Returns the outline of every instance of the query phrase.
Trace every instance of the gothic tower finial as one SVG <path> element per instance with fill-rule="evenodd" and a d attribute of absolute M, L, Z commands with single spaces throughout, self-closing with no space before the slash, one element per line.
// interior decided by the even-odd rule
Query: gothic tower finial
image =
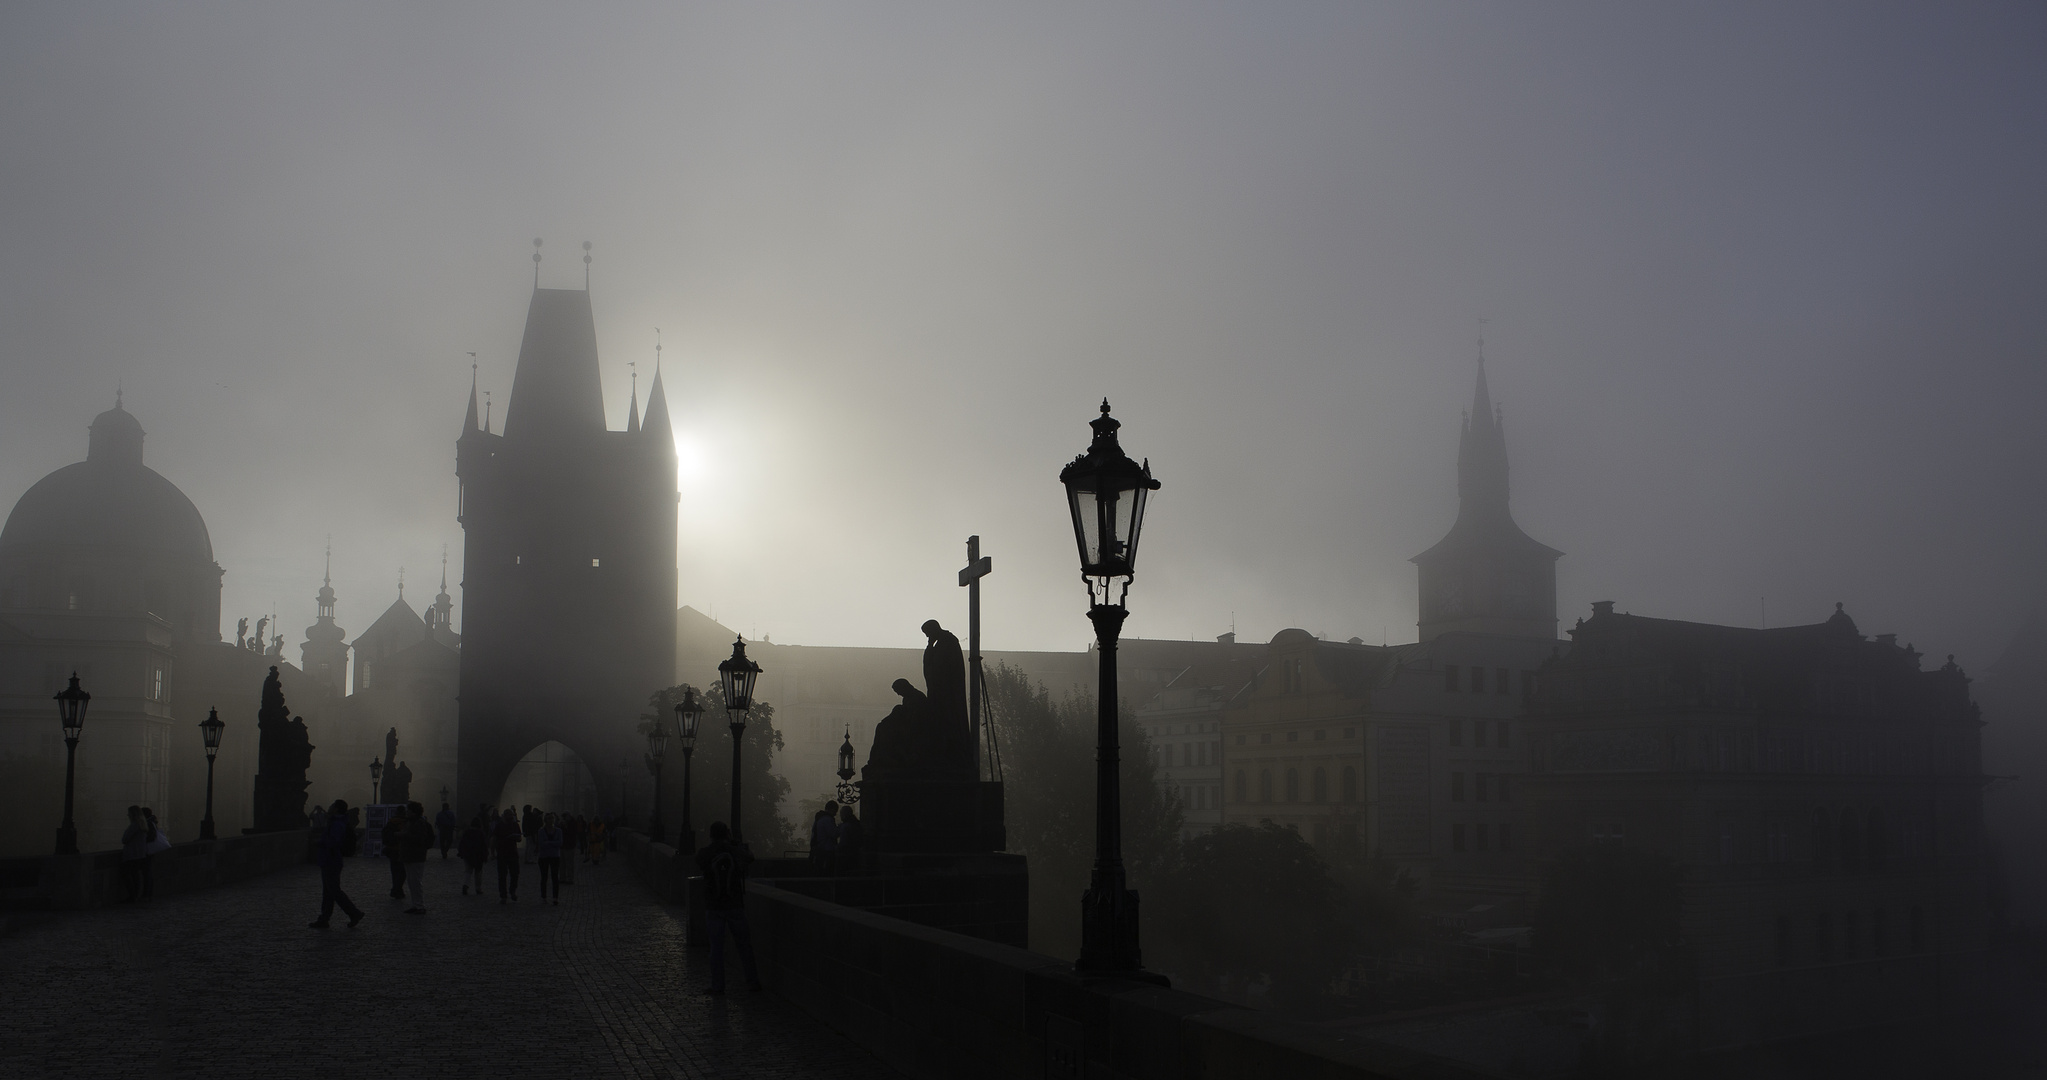
<path fill-rule="evenodd" d="M 590 269 L 592 261 L 592 257 L 590 253 L 592 246 L 591 242 L 586 240 L 582 245 L 584 252 L 583 260 L 586 269 L 585 290 L 587 293 L 590 287 Z"/>
<path fill-rule="evenodd" d="M 539 268 L 541 261 L 541 248 L 544 241 L 540 238 L 534 238 L 533 243 L 535 250 L 532 257 L 534 264 L 534 289 L 539 289 Z"/>

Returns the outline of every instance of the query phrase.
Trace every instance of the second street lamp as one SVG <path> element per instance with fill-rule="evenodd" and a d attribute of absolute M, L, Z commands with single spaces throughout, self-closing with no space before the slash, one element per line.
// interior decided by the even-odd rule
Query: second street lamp
<path fill-rule="evenodd" d="M 839 803 L 847 806 L 856 805 L 860 798 L 860 786 L 852 779 L 855 775 L 855 751 L 850 741 L 850 725 L 846 726 L 844 740 L 838 752 L 839 768 L 836 775 L 841 779 L 836 791 Z"/>
<path fill-rule="evenodd" d="M 1083 898 L 1082 946 L 1075 968 L 1084 975 L 1135 979 L 1164 983 L 1163 977 L 1143 971 L 1139 943 L 1138 894 L 1127 887 L 1121 849 L 1117 666 L 1117 647 L 1147 499 L 1160 486 L 1145 463 L 1141 465 L 1123 453 L 1116 434 L 1121 423 L 1110 416 L 1110 405 L 1104 398 L 1100 415 L 1090 423 L 1094 435 L 1090 447 L 1062 470 L 1084 580 L 1088 586 L 1091 603 L 1089 614 L 1099 642 L 1098 742 L 1096 788 L 1096 850 L 1090 886 Z M 1122 577 L 1121 593 L 1111 602 L 1112 579 Z"/>
<path fill-rule="evenodd" d="M 685 686 L 684 700 L 674 707 L 677 720 L 678 741 L 683 757 L 683 776 L 682 817 L 677 840 L 677 857 L 687 857 L 695 852 L 692 818 L 692 793 L 691 761 L 700 723 L 704 710 L 692 687 Z"/>
<path fill-rule="evenodd" d="M 70 677 L 68 687 L 54 696 L 60 710 L 60 720 L 67 748 L 63 819 L 56 836 L 55 855 L 79 855 L 74 817 L 74 798 L 75 754 L 91 695 L 83 690 L 75 670 Z"/>
<path fill-rule="evenodd" d="M 226 725 L 218 719 L 217 710 L 210 708 L 208 719 L 198 725 L 201 729 L 208 766 L 205 809 L 200 829 L 200 840 L 216 840 L 216 830 L 213 812 L 214 777 L 215 760 L 220 747 L 222 734 Z"/>
<path fill-rule="evenodd" d="M 751 707 L 754 685 L 763 668 L 745 655 L 743 638 L 736 639 L 733 655 L 718 666 L 733 741 L 730 822 L 733 843 L 741 841 L 741 748 L 748 713 Z"/>
<path fill-rule="evenodd" d="M 653 807 L 649 822 L 648 837 L 653 843 L 666 842 L 662 818 L 662 770 L 667 742 L 667 735 L 661 715 L 657 712 L 653 719 L 653 727 L 647 736 L 649 751 L 649 762 L 654 782 Z"/>

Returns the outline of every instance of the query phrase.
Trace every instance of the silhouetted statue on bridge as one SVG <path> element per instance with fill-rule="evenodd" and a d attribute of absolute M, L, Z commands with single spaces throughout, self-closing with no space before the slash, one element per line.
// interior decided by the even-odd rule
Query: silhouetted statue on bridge
<path fill-rule="evenodd" d="M 892 684 L 902 701 L 877 725 L 860 785 L 865 825 L 872 849 L 877 852 L 984 851 L 1000 847 L 988 838 L 1001 835 L 1000 785 L 987 792 L 979 781 L 968 717 L 965 666 L 959 639 L 932 620 L 922 625 L 928 644 L 922 656 L 926 687 L 922 692 L 906 678 Z"/>
<path fill-rule="evenodd" d="M 413 772 L 405 762 L 400 763 L 386 772 L 382 787 L 382 800 L 387 803 L 409 803 L 409 786 L 413 778 Z"/>
<path fill-rule="evenodd" d="M 272 666 L 263 685 L 258 719 L 259 737 L 258 771 L 254 782 L 253 831 L 270 831 L 305 828 L 309 822 L 304 810 L 308 781 L 306 776 L 313 748 L 304 719 L 291 717 L 286 706 L 277 667 Z"/>

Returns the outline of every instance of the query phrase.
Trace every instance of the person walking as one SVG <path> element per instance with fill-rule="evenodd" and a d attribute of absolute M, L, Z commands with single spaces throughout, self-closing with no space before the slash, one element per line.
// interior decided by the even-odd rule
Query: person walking
<path fill-rule="evenodd" d="M 536 848 L 534 841 L 541 825 L 541 812 L 529 804 L 524 806 L 520 820 L 520 826 L 526 845 L 527 861 L 531 862 L 537 859 Z"/>
<path fill-rule="evenodd" d="M 602 864 L 608 840 L 608 831 L 604 820 L 601 816 L 592 818 L 586 843 L 587 859 L 594 867 Z"/>
<path fill-rule="evenodd" d="M 403 832 L 403 860 L 405 867 L 407 892 L 412 904 L 404 913 L 422 915 L 426 913 L 423 900 L 424 867 L 428 853 L 434 844 L 436 836 L 434 826 L 427 821 L 422 803 L 412 802 L 407 805 L 408 814 Z"/>
<path fill-rule="evenodd" d="M 732 842 L 729 826 L 718 820 L 709 827 L 710 843 L 696 855 L 696 862 L 705 879 L 705 901 L 707 928 L 710 938 L 710 995 L 720 995 L 725 992 L 724 937 L 729 932 L 735 942 L 750 990 L 761 990 L 749 927 L 745 915 L 746 871 L 753 859 L 747 844 Z"/>
<path fill-rule="evenodd" d="M 520 871 L 521 854 L 519 849 L 522 835 L 515 811 L 507 807 L 503 812 L 494 829 L 494 841 L 500 902 L 515 901 Z"/>
<path fill-rule="evenodd" d="M 348 917 L 347 925 L 353 929 L 365 915 L 342 891 L 340 879 L 343 857 L 354 853 L 355 845 L 354 832 L 345 801 L 338 799 L 331 805 L 326 828 L 317 843 L 317 858 L 321 873 L 322 887 L 321 911 L 317 920 L 309 924 L 309 928 L 327 929 L 334 908 L 338 905 Z"/>
<path fill-rule="evenodd" d="M 850 804 L 840 808 L 838 847 L 839 871 L 842 875 L 858 871 L 861 850 L 863 843 L 863 827 Z"/>
<path fill-rule="evenodd" d="M 483 895 L 483 872 L 489 857 L 490 847 L 483 823 L 483 819 L 479 817 L 471 821 L 461 836 L 458 847 L 458 856 L 464 864 L 463 895 L 467 896 L 471 894 L 472 883 L 477 896 Z"/>
<path fill-rule="evenodd" d="M 457 817 L 445 800 L 434 822 L 438 836 L 441 858 L 445 861 L 456 838 Z"/>
<path fill-rule="evenodd" d="M 815 876 L 829 876 L 835 871 L 838 845 L 838 825 L 836 819 L 839 804 L 834 800 L 828 800 L 822 808 L 814 815 L 810 831 L 809 863 Z"/>
<path fill-rule="evenodd" d="M 124 903 L 135 902 L 143 897 L 142 885 L 144 869 L 148 864 L 150 857 L 147 846 L 153 837 L 140 806 L 132 804 L 128 809 L 128 825 L 122 835 L 122 860 L 120 866 Z"/>
<path fill-rule="evenodd" d="M 582 838 L 582 825 L 580 815 L 571 815 L 564 813 L 562 817 L 561 826 L 563 833 L 563 862 L 560 869 L 560 877 L 557 884 L 574 885 L 575 868 Z"/>
<path fill-rule="evenodd" d="M 563 833 L 555 813 L 549 813 L 544 816 L 542 824 L 535 838 L 540 877 L 540 893 L 542 904 L 548 903 L 550 898 L 549 887 L 553 882 L 553 905 L 559 906 L 560 871 L 562 859 Z"/>
<path fill-rule="evenodd" d="M 406 825 L 406 815 L 403 807 L 399 807 L 386 820 L 380 831 L 380 841 L 383 854 L 387 861 L 391 875 L 390 898 L 404 900 L 405 873 L 403 859 L 404 834 Z"/>

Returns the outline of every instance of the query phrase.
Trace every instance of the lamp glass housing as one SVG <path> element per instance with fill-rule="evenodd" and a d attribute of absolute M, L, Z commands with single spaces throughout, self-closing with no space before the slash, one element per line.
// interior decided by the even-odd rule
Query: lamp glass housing
<path fill-rule="evenodd" d="M 746 657 L 743 639 L 735 640 L 733 655 L 718 666 L 725 698 L 725 707 L 732 716 L 731 724 L 742 727 L 751 708 L 755 683 L 762 670 L 759 664 Z"/>
<path fill-rule="evenodd" d="M 839 767 L 836 773 L 843 781 L 850 781 L 855 773 L 855 752 L 850 740 L 850 727 L 848 727 L 844 741 L 838 752 Z"/>
<path fill-rule="evenodd" d="M 209 758 L 215 757 L 219 749 L 223 732 L 226 724 L 218 718 L 217 709 L 209 709 L 209 718 L 198 725 L 201 729 L 206 753 Z"/>
<path fill-rule="evenodd" d="M 704 709 L 702 704 L 696 697 L 693 687 L 686 687 L 683 701 L 675 706 L 680 746 L 685 750 L 693 750 Z"/>
<path fill-rule="evenodd" d="M 1160 488 L 1146 464 L 1135 461 L 1122 451 L 1116 433 L 1121 424 L 1109 415 L 1109 403 L 1104 399 L 1101 415 L 1091 422 L 1095 434 L 1091 446 L 1063 469 L 1059 478 L 1066 489 L 1083 577 L 1104 579 L 1133 576 L 1138 543 L 1149 493 Z"/>
<path fill-rule="evenodd" d="M 66 739 L 72 742 L 80 738 L 91 695 L 81 689 L 79 677 L 75 671 L 70 677 L 68 687 L 54 696 L 59 708 L 61 725 Z"/>
<path fill-rule="evenodd" d="M 383 764 L 380 759 L 373 759 L 369 767 L 373 781 L 379 780 L 384 768 Z"/>

